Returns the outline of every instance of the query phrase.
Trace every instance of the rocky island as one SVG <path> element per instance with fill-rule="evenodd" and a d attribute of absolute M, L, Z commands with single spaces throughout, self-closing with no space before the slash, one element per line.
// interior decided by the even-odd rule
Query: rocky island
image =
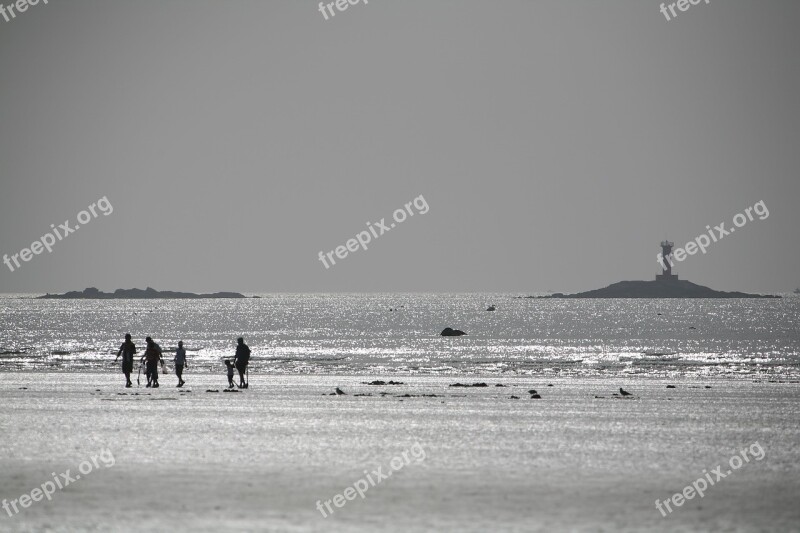
<path fill-rule="evenodd" d="M 71 291 L 64 294 L 47 294 L 43 296 L 39 296 L 38 299 L 200 299 L 223 298 L 247 298 L 243 295 L 235 292 L 220 292 L 208 294 L 200 294 L 170 291 L 158 291 L 149 287 L 143 290 L 135 288 L 131 289 L 118 289 L 112 293 L 103 292 L 93 287 L 80 291 Z"/>
<path fill-rule="evenodd" d="M 663 270 L 661 274 L 657 274 L 655 280 L 649 281 L 642 280 L 617 282 L 604 288 L 573 294 L 556 293 L 538 298 L 779 298 L 781 296 L 719 291 L 684 280 L 679 280 L 677 274 L 672 273 L 672 251 L 673 243 L 665 240 L 661 244 L 662 252 L 659 256 Z"/>
<path fill-rule="evenodd" d="M 538 298 L 780 298 L 780 296 L 766 295 L 719 291 L 684 280 L 661 280 L 647 281 L 641 280 L 617 282 L 604 288 L 573 294 L 565 294 L 557 293 L 545 296 L 541 296 Z"/>

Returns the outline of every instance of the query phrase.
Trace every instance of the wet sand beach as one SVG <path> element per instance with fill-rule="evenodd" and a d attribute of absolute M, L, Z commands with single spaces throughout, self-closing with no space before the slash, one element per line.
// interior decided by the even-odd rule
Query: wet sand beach
<path fill-rule="evenodd" d="M 800 384 L 721 379 L 584 378 L 391 376 L 405 385 L 369 386 L 376 376 L 251 376 L 251 389 L 236 393 L 223 393 L 224 376 L 188 375 L 184 390 L 174 388 L 174 376 L 163 376 L 161 389 L 121 388 L 119 374 L 4 374 L 0 375 L 0 499 L 16 499 L 71 468 L 73 478 L 80 464 L 105 449 L 113 458 L 52 495 L 10 516 L 2 510 L 0 531 L 164 531 L 176 528 L 198 531 L 641 531 L 714 530 L 737 531 L 791 531 L 800 528 L 800 447 Z M 719 465 L 728 471 L 730 458 L 756 443 L 764 451 L 760 461 L 752 457 L 704 492 L 662 516 L 654 500 L 667 500 Z M 391 475 L 373 485 L 328 513 L 323 504 L 380 468 Z M 449 384 L 487 382 L 486 388 L 449 388 Z M 613 396 L 620 386 L 633 394 L 626 400 Z M 530 399 L 529 389 L 536 389 L 542 399 Z M 331 396 L 337 386 L 348 394 Z"/>

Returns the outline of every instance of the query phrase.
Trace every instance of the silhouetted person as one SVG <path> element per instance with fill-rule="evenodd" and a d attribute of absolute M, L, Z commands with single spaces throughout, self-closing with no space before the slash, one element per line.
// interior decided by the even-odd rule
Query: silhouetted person
<path fill-rule="evenodd" d="M 146 370 L 148 382 L 147 387 L 159 388 L 158 377 L 158 367 L 159 361 L 163 367 L 162 350 L 150 337 L 146 337 L 147 347 L 143 356 L 140 362 L 146 360 Z"/>
<path fill-rule="evenodd" d="M 177 376 L 179 381 L 176 387 L 182 387 L 185 383 L 182 378 L 182 374 L 183 370 L 186 365 L 186 352 L 183 346 L 183 342 L 179 340 L 174 360 L 175 372 Z"/>
<path fill-rule="evenodd" d="M 130 377 L 133 367 L 134 355 L 137 351 L 135 345 L 131 340 L 131 336 L 129 333 L 125 335 L 125 341 L 121 346 L 115 359 L 115 362 L 122 354 L 122 370 L 126 378 L 126 388 L 130 388 L 132 384 Z"/>
<path fill-rule="evenodd" d="M 242 388 L 246 388 L 246 384 L 244 378 L 247 367 L 249 363 L 250 355 L 250 349 L 244 342 L 243 338 L 239 337 L 237 340 L 238 344 L 234 361 L 234 364 L 239 373 L 240 380 L 239 387 Z"/>
<path fill-rule="evenodd" d="M 224 362 L 227 368 L 228 387 L 232 389 L 235 387 L 233 379 L 234 375 L 234 366 L 232 362 L 227 358 Z"/>

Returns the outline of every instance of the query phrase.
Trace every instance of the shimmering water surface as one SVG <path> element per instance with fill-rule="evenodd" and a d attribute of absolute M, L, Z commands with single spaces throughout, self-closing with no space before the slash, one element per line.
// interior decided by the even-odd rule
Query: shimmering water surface
<path fill-rule="evenodd" d="M 66 371 L 109 368 L 125 332 L 130 332 L 141 352 L 144 337 L 151 334 L 166 351 L 185 341 L 193 371 L 220 372 L 222 359 L 234 354 L 236 336 L 244 336 L 253 351 L 252 372 L 364 374 L 502 374 L 603 375 L 607 374 L 700 375 L 765 375 L 770 378 L 797 378 L 800 374 L 800 298 L 707 300 L 594 299 L 578 300 L 521 299 L 509 294 L 402 294 L 267 294 L 240 300 L 38 300 L 29 295 L 6 295 L 0 298 L 0 370 Z M 443 327 L 463 329 L 468 336 L 452 338 L 438 336 Z M 493 313 L 485 310 L 491 303 L 498 307 Z"/>

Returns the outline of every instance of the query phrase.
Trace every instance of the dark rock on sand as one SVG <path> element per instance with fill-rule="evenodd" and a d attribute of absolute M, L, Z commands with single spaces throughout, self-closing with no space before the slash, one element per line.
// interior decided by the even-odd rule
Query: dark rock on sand
<path fill-rule="evenodd" d="M 460 336 L 465 335 L 467 334 L 463 331 L 455 329 L 457 330 L 447 327 L 439 334 L 442 336 Z"/>
<path fill-rule="evenodd" d="M 610 397 L 599 396 L 595 395 L 594 398 L 599 399 L 616 399 L 628 400 L 632 400 L 636 399 L 632 396 L 627 397 L 621 396 L 617 393 L 615 393 Z"/>
<path fill-rule="evenodd" d="M 492 305 L 488 307 L 486 311 L 496 311 L 496 307 L 493 305 Z"/>
<path fill-rule="evenodd" d="M 387 382 L 380 380 L 375 380 L 377 381 L 369 382 L 362 382 L 362 384 L 375 386 L 392 385 L 404 385 L 404 383 L 403 382 L 399 382 L 391 381 Z"/>
<path fill-rule="evenodd" d="M 209 393 L 217 393 L 220 391 L 218 390 L 207 389 L 206 392 Z"/>
<path fill-rule="evenodd" d="M 533 393 L 535 394 L 531 394 L 530 399 L 541 399 L 541 396 L 537 393 Z"/>
<path fill-rule="evenodd" d="M 510 396 L 510 399 L 519 399 L 519 397 L 514 395 Z"/>
<path fill-rule="evenodd" d="M 481 382 L 482 383 L 466 384 L 458 383 L 449 385 L 449 387 L 487 387 L 489 386 L 485 383 Z"/>
<path fill-rule="evenodd" d="M 496 387 L 505 387 L 505 385 L 499 383 L 494 386 Z"/>
<path fill-rule="evenodd" d="M 532 389 L 527 392 L 530 394 L 537 394 L 537 391 L 534 389 Z"/>
<path fill-rule="evenodd" d="M 667 385 L 666 388 L 670 389 L 674 389 L 677 387 L 674 385 Z"/>

